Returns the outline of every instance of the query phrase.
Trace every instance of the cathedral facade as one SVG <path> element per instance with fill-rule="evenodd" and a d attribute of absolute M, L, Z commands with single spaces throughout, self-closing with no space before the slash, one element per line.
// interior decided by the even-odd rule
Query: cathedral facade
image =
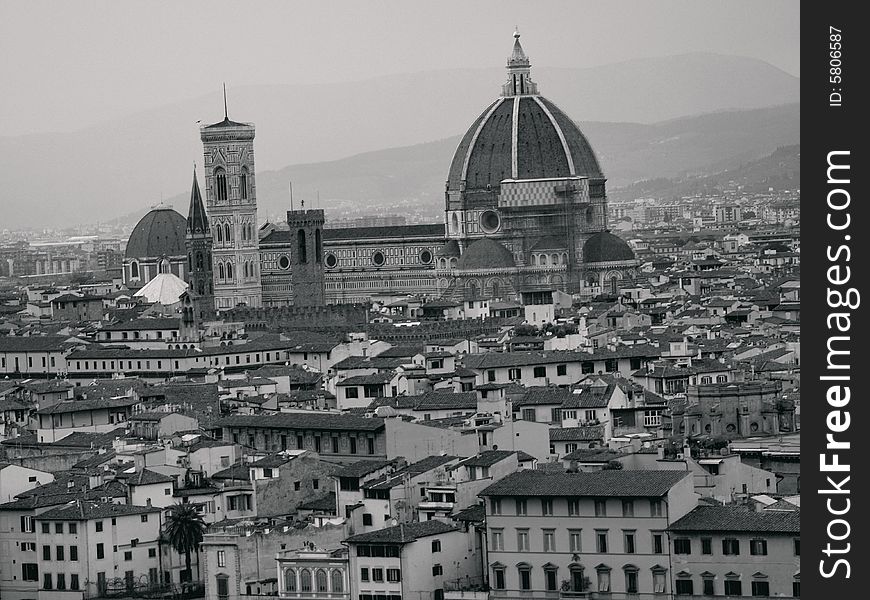
<path fill-rule="evenodd" d="M 541 94 L 531 76 L 531 65 L 515 32 L 512 52 L 507 62 L 507 78 L 498 97 L 484 109 L 462 137 L 447 171 L 444 222 L 435 224 L 329 229 L 322 209 L 287 211 L 287 222 L 258 227 L 253 145 L 254 125 L 225 120 L 202 128 L 208 232 L 199 234 L 196 244 L 211 243 L 211 273 L 204 273 L 195 262 L 186 266 L 194 293 L 208 277 L 213 283 L 214 308 L 224 311 L 241 304 L 253 307 L 367 302 L 372 296 L 412 294 L 455 301 L 474 299 L 517 299 L 521 294 L 558 290 L 574 294 L 614 293 L 634 279 L 639 264 L 628 244 L 608 231 L 606 179 L 591 145 L 572 119 Z"/>

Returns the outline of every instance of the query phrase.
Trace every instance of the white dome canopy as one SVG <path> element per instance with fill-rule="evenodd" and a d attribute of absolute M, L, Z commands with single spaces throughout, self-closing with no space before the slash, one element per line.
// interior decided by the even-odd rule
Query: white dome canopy
<path fill-rule="evenodd" d="M 160 273 L 134 294 L 135 297 L 143 297 L 150 303 L 158 303 L 165 306 L 175 304 L 180 301 L 180 296 L 188 289 L 189 285 L 172 273 Z"/>

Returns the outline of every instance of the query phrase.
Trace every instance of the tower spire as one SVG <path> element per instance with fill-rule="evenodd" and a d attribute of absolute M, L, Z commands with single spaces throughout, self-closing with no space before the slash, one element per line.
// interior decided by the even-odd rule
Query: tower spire
<path fill-rule="evenodd" d="M 227 102 L 226 85 L 224 81 L 223 86 L 223 95 L 225 111 L 225 120 L 228 120 L 228 107 Z"/>
<path fill-rule="evenodd" d="M 187 228 L 188 234 L 205 234 L 209 232 L 209 227 L 207 215 L 204 207 L 196 174 L 196 169 L 194 164 L 193 174 L 193 178 L 190 201 L 187 223 Z"/>
<path fill-rule="evenodd" d="M 507 61 L 508 76 L 508 80 L 503 86 L 502 96 L 535 95 L 538 93 L 537 88 L 537 84 L 532 81 L 530 77 L 530 62 L 520 42 L 520 34 L 517 27 L 513 33 L 514 41 L 512 52 Z"/>

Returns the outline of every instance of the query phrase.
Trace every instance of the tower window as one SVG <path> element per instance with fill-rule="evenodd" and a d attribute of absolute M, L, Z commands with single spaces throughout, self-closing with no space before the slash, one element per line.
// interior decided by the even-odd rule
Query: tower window
<path fill-rule="evenodd" d="M 239 179 L 240 198 L 245 201 L 248 197 L 248 172 L 247 167 L 243 167 L 240 174 Z"/>
<path fill-rule="evenodd" d="M 196 256 L 196 268 L 201 271 L 204 267 L 203 256 L 201 252 L 198 252 Z"/>
<path fill-rule="evenodd" d="M 216 197 L 218 201 L 225 201 L 227 198 L 227 184 L 226 173 L 224 169 L 220 167 L 214 169 L 216 193 Z"/>
<path fill-rule="evenodd" d="M 232 233 L 232 231 L 229 224 L 225 224 L 224 226 L 225 232 L 225 241 L 229 243 L 233 240 Z"/>
<path fill-rule="evenodd" d="M 315 261 L 319 264 L 322 260 L 322 236 L 321 231 L 319 228 L 315 230 Z"/>
<path fill-rule="evenodd" d="M 227 263 L 226 268 L 226 277 L 229 281 L 233 279 L 233 267 L 231 263 Z"/>
<path fill-rule="evenodd" d="M 303 264 L 307 262 L 307 250 L 306 235 L 304 229 L 299 229 L 297 233 L 297 243 L 298 249 L 297 253 L 299 258 L 299 263 Z"/>
<path fill-rule="evenodd" d="M 223 228 L 218 224 L 215 230 L 216 232 L 216 240 L 219 244 L 223 242 Z"/>
<path fill-rule="evenodd" d="M 139 272 L 139 266 L 137 261 L 132 261 L 130 265 L 130 270 L 131 278 L 136 279 L 140 277 Z"/>
<path fill-rule="evenodd" d="M 218 268 L 219 279 L 224 279 L 225 277 L 225 270 L 224 265 L 223 263 L 219 263 Z"/>

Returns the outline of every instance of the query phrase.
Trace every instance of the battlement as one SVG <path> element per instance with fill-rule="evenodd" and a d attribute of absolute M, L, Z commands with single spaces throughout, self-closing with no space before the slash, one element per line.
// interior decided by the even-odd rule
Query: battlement
<path fill-rule="evenodd" d="M 287 224 L 291 226 L 298 225 L 318 225 L 322 226 L 325 221 L 325 214 L 323 209 L 305 209 L 303 210 L 293 210 L 287 211 Z"/>

